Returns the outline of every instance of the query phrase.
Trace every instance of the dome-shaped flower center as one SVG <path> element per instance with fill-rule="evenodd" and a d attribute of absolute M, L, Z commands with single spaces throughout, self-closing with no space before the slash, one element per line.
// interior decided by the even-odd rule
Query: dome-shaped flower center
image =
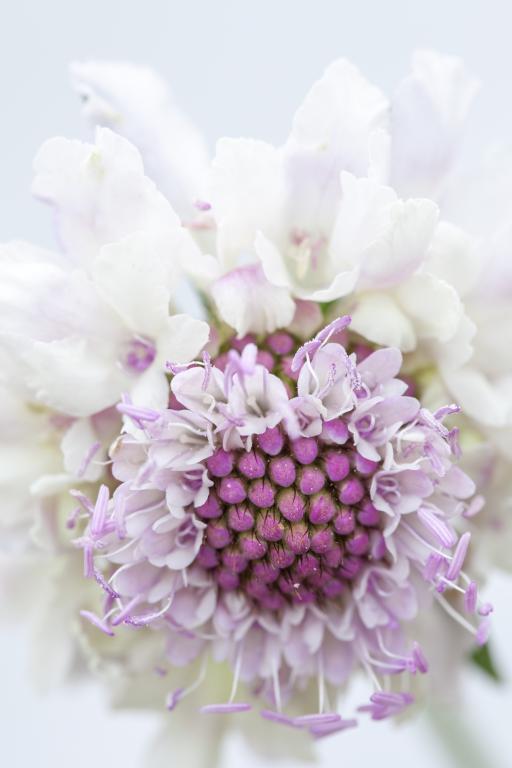
<path fill-rule="evenodd" d="M 252 450 L 225 451 L 221 447 L 205 462 L 212 484 L 207 501 L 194 511 L 206 525 L 203 542 L 196 561 L 212 574 L 221 591 L 240 590 L 257 605 L 267 610 L 278 611 L 288 604 L 320 602 L 338 597 L 361 571 L 366 561 L 384 558 L 385 548 L 380 530 L 381 514 L 370 501 L 369 484 L 378 463 L 364 458 L 356 450 L 346 423 L 341 417 L 324 423 L 321 436 L 290 439 L 281 426 L 270 428 L 255 438 Z M 292 387 L 295 376 L 291 369 L 291 361 L 298 345 L 289 333 L 277 332 L 259 342 L 257 361 Z M 239 352 L 254 339 L 246 337 L 241 340 L 232 340 L 231 346 Z M 228 359 L 228 352 L 222 352 L 214 362 L 222 370 Z"/>
<path fill-rule="evenodd" d="M 206 462 L 212 485 L 207 501 L 194 511 L 206 524 L 205 537 L 197 558 L 200 565 L 211 572 L 221 590 L 241 590 L 264 609 L 279 610 L 287 603 L 309 603 L 337 597 L 360 572 L 366 560 L 383 558 L 384 550 L 380 529 L 381 515 L 369 498 L 369 481 L 378 464 L 362 457 L 355 451 L 345 424 L 340 418 L 326 423 L 323 437 L 289 440 L 279 427 L 268 429 L 256 439 L 256 445 L 250 452 L 217 450 Z"/>

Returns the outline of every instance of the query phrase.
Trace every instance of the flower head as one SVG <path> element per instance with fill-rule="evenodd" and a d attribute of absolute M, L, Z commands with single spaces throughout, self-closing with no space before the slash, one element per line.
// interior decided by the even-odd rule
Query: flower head
<path fill-rule="evenodd" d="M 290 333 L 278 332 L 260 339 L 233 340 L 214 359 L 175 368 L 171 384 L 173 407 L 157 412 L 122 404 L 119 409 L 134 423 L 114 444 L 112 472 L 119 483 L 111 498 L 103 485 L 80 545 L 84 548 L 88 575 L 96 576 L 106 591 L 105 615 L 92 620 L 108 634 L 118 625 L 149 626 L 165 635 L 167 660 L 182 666 L 207 653 L 231 663 L 234 679 L 232 698 L 223 704 L 207 702 L 203 712 L 245 711 L 251 705 L 234 701 L 240 679 L 266 701 L 266 711 L 314 732 L 339 729 L 339 716 L 330 722 L 323 693 L 319 712 L 301 721 L 283 714 L 286 704 L 311 678 L 336 688 L 360 665 L 378 688 L 366 710 L 376 719 L 397 713 L 413 699 L 406 693 L 382 693 L 380 680 L 402 673 L 426 673 L 429 665 L 418 643 L 408 644 L 409 628 L 427 594 L 440 603 L 482 641 L 483 628 L 472 618 L 477 610 L 476 587 L 463 570 L 470 534 L 457 535 L 456 526 L 474 492 L 474 484 L 454 463 L 457 457 L 456 435 L 442 424 L 452 407 L 432 414 L 406 393 L 409 386 L 398 378 L 402 354 L 392 348 L 351 352 L 346 347 L 348 318 L 340 318 L 302 347 Z M 449 602 L 450 592 L 466 596 L 459 608 Z"/>

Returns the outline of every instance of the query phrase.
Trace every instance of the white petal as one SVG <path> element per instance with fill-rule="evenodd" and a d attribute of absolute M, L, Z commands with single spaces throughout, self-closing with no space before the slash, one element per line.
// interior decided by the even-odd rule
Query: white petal
<path fill-rule="evenodd" d="M 355 309 L 351 311 L 352 322 L 351 328 L 369 340 L 383 346 L 397 347 L 405 352 L 413 350 L 416 345 L 416 336 L 412 322 L 400 308 L 392 296 L 382 293 L 371 292 L 358 297 Z"/>
<path fill-rule="evenodd" d="M 436 227 L 427 256 L 426 269 L 433 274 L 454 286 L 462 298 L 475 287 L 480 271 L 480 261 L 474 240 L 464 231 L 450 223 L 442 221 Z"/>
<path fill-rule="evenodd" d="M 156 362 L 163 362 L 168 360 L 175 363 L 188 363 L 197 357 L 209 339 L 210 329 L 207 323 L 185 314 L 177 314 L 168 318 L 157 340 L 158 348 L 158 354 Z"/>
<path fill-rule="evenodd" d="M 90 419 L 78 419 L 67 430 L 61 442 L 65 470 L 72 475 L 77 476 L 81 470 L 88 453 L 92 447 L 98 442 L 98 436 L 93 427 Z M 105 468 L 91 461 L 87 467 L 81 479 L 92 482 L 98 481 Z M 104 457 L 104 451 L 100 449 L 94 456 L 94 460 L 101 461 Z"/>
<path fill-rule="evenodd" d="M 170 296 L 170 288 L 175 278 L 173 264 L 166 247 L 168 244 L 165 239 L 159 242 L 148 233 L 138 232 L 118 242 L 103 246 L 93 266 L 93 277 L 103 298 L 118 312 L 124 324 L 132 331 L 152 338 L 156 335 L 168 316 Z"/>
<path fill-rule="evenodd" d="M 361 287 L 369 288 L 390 285 L 402 280 L 414 272 L 425 258 L 437 219 L 437 207 L 430 201 L 421 199 L 404 201 L 398 200 L 393 190 L 367 178 L 357 178 L 344 171 L 341 175 L 342 198 L 330 242 L 330 253 L 333 259 L 333 266 L 340 270 L 344 267 L 360 265 L 361 269 Z"/>
<path fill-rule="evenodd" d="M 473 418 L 478 422 L 482 424 L 495 427 L 504 426 L 510 414 L 511 406 L 509 397 L 501 395 L 488 379 L 479 371 L 469 366 L 455 370 L 444 369 L 442 373 L 444 381 L 465 414 Z"/>
<path fill-rule="evenodd" d="M 135 405 L 153 409 L 159 411 L 164 410 L 168 407 L 169 395 L 169 385 L 164 371 L 162 367 L 158 365 L 153 365 L 136 378 L 130 389 L 130 395 L 132 400 Z"/>
<path fill-rule="evenodd" d="M 417 51 L 413 59 L 413 71 L 401 84 L 392 103 L 392 142 L 391 178 L 393 186 L 403 195 L 423 195 L 435 198 L 445 175 L 450 170 L 469 108 L 478 88 L 478 82 L 467 74 L 459 58 L 441 55 L 432 51 Z"/>
<path fill-rule="evenodd" d="M 427 273 L 417 273 L 395 289 L 396 298 L 401 308 L 413 322 L 418 338 L 433 338 L 444 343 L 452 338 L 456 332 L 463 314 L 463 306 L 455 289 L 446 282 Z"/>
<path fill-rule="evenodd" d="M 265 277 L 259 264 L 233 270 L 215 282 L 212 287 L 212 293 L 219 313 L 223 320 L 234 328 L 240 337 L 249 332 L 259 333 L 270 333 L 277 328 L 286 327 L 290 324 L 295 313 L 295 304 L 291 298 L 287 289 L 270 284 Z"/>
<path fill-rule="evenodd" d="M 332 63 L 327 69 L 321 79 L 314 84 L 296 113 L 293 124 L 292 137 L 299 144 L 311 146 L 333 157 L 336 170 L 346 169 L 359 175 L 368 175 L 372 138 L 377 131 L 387 130 L 388 120 L 388 102 L 379 89 L 369 83 L 351 63 L 343 58 Z"/>
<path fill-rule="evenodd" d="M 29 360 L 31 371 L 27 381 L 34 391 L 37 400 L 61 412 L 77 417 L 86 416 L 100 411 L 117 402 L 126 384 L 126 377 L 120 369 L 113 365 L 111 359 L 100 357 L 92 344 L 81 338 L 72 337 L 51 342 L 35 342 L 30 350 Z"/>
<path fill-rule="evenodd" d="M 299 298 L 319 302 L 327 302 L 350 293 L 356 285 L 359 273 L 357 268 L 351 268 L 343 269 L 326 282 L 325 288 L 309 288 L 303 285 L 296 284 L 288 270 L 284 259 L 278 247 L 260 232 L 258 232 L 255 243 L 255 249 L 261 261 L 264 272 L 268 280 L 274 285 L 288 288 L 293 295 Z"/>
<path fill-rule="evenodd" d="M 209 188 L 209 195 L 218 229 L 218 250 L 224 268 L 228 269 L 238 264 L 240 256 L 251 253 L 256 232 L 261 229 L 270 234 L 274 234 L 273 228 L 282 206 L 282 190 L 281 161 L 279 152 L 272 146 L 263 142 L 249 139 L 230 139 L 224 138 L 217 143 L 216 154 L 213 162 Z"/>
<path fill-rule="evenodd" d="M 382 211 L 381 224 L 382 228 L 377 238 L 365 251 L 360 285 L 369 287 L 383 287 L 401 282 L 414 272 L 425 259 L 436 223 L 438 214 L 437 207 L 431 201 L 424 199 L 412 199 L 405 201 L 397 201 Z"/>
<path fill-rule="evenodd" d="M 169 203 L 144 174 L 142 161 L 138 152 L 129 142 L 105 128 L 97 128 L 95 145 L 59 138 L 51 139 L 40 148 L 34 163 L 36 174 L 33 185 L 34 194 L 55 207 L 60 238 L 71 259 L 86 266 L 102 245 L 122 238 L 141 228 L 156 231 L 180 224 Z"/>
<path fill-rule="evenodd" d="M 136 146 L 141 153 L 147 173 L 158 185 L 180 216 L 189 217 L 194 210 L 193 202 L 204 197 L 208 162 L 208 153 L 204 139 L 194 125 L 175 105 L 163 80 L 151 69 L 121 62 L 90 61 L 71 64 L 72 83 L 82 99 L 84 113 L 93 126 L 98 125 L 109 127 L 126 138 Z"/>
<path fill-rule="evenodd" d="M 348 172 L 342 172 L 341 177 L 342 198 L 332 232 L 329 249 L 334 265 L 341 271 L 342 265 L 346 269 L 360 264 L 363 252 L 376 240 L 383 231 L 385 226 L 385 215 L 388 209 L 396 200 L 396 193 L 391 188 L 379 184 L 368 178 L 357 178 Z"/>

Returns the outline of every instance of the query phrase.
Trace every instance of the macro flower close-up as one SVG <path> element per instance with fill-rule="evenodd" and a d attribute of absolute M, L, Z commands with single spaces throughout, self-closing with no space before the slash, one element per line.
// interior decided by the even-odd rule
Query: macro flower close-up
<path fill-rule="evenodd" d="M 480 78 L 481 55 L 459 33 L 457 12 L 451 11 L 446 35 L 404 11 L 402 32 L 372 8 L 390 35 L 386 43 L 364 40 L 365 9 L 332 4 L 324 20 L 287 2 L 277 11 L 266 63 L 249 58 L 266 53 L 249 31 L 271 22 L 271 8 L 247 16 L 224 0 L 216 17 L 204 4 L 198 41 L 193 10 L 160 8 L 162 26 L 127 8 L 124 45 L 70 35 L 38 73 L 35 53 L 24 73 L 25 97 L 37 99 L 37 83 L 69 64 L 69 93 L 59 79 L 43 87 L 83 117 L 81 125 L 42 108 L 40 125 L 26 117 L 36 143 L 31 185 L 23 179 L 30 137 L 12 162 L 7 159 L 25 108 L 7 93 L 5 167 L 19 188 L 28 188 L 50 222 L 51 232 L 32 224 L 26 198 L 7 200 L 0 256 L 1 457 L 0 570 L 4 659 L 12 658 L 4 722 L 13 722 L 6 750 L 12 765 L 96 765 L 213 767 L 318 764 L 369 765 L 505 768 L 511 764 L 504 715 L 510 705 L 510 582 L 512 531 L 512 162 L 508 141 L 512 110 L 493 58 Z M 151 62 L 166 62 L 181 91 L 179 100 Z M 129 43 L 141 23 L 155 31 L 155 45 Z M 38 16 L 13 13 L 12 22 L 36 36 Z M 247 54 L 222 26 L 228 18 L 248 45 Z M 105 34 L 118 20 L 113 8 L 105 12 Z M 177 50 L 167 51 L 165 30 L 171 28 Z M 312 39 L 314 31 L 326 33 L 326 49 Z M 474 31 L 485 13 L 469 15 Z M 287 42 L 296 18 L 297 38 Z"/>

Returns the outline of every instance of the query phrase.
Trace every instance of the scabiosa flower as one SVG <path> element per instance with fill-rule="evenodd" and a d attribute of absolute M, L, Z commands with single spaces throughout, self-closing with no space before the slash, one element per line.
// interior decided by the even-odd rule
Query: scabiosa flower
<path fill-rule="evenodd" d="M 337 696 L 355 671 L 362 668 L 373 688 L 358 710 L 376 720 L 400 714 L 421 688 L 435 689 L 436 674 L 450 688 L 449 672 L 462 666 L 468 647 L 459 634 L 442 641 L 455 620 L 481 643 L 487 638 L 491 606 L 481 602 L 472 571 L 481 574 L 482 528 L 502 550 L 501 563 L 508 564 L 507 532 L 510 489 L 510 360 L 496 326 L 506 329 L 509 313 L 508 236 L 507 188 L 493 171 L 468 208 L 468 185 L 455 183 L 455 152 L 477 84 L 458 59 L 424 51 L 415 54 L 412 71 L 390 100 L 345 59 L 333 63 L 305 97 L 282 147 L 248 139 L 220 139 L 211 164 L 201 135 L 177 109 L 161 80 L 147 69 L 103 62 L 74 65 L 72 78 L 95 130 L 94 143 L 52 139 L 37 153 L 34 193 L 53 208 L 60 252 L 54 254 L 20 242 L 0 248 L 1 351 L 5 381 L 3 519 L 18 535 L 22 521 L 49 554 L 36 577 L 32 569 L 26 583 L 52 581 L 51 597 L 39 601 L 48 625 L 37 643 L 42 657 L 61 640 L 57 657 L 63 672 L 74 666 L 78 645 L 94 669 L 106 672 L 117 702 L 168 707 L 172 729 L 200 706 L 204 713 L 243 712 L 257 705 L 263 717 L 238 717 L 242 727 L 268 727 L 264 719 L 301 729 L 292 746 L 351 727 L 355 721 L 336 712 Z M 204 717 L 202 739 L 185 741 L 213 763 L 211 745 L 230 721 Z M 1 579 L 18 603 L 20 560 L 15 549 L 13 575 Z M 453 417 L 460 404 L 462 462 Z M 480 214 L 490 207 L 485 195 L 493 200 L 492 227 Z M 208 665 L 208 657 L 223 663 L 218 676 Z"/>
<path fill-rule="evenodd" d="M 475 484 L 455 463 L 459 455 L 457 432 L 442 422 L 458 409 L 451 405 L 432 414 L 406 393 L 409 385 L 398 378 L 403 358 L 397 349 L 359 347 L 359 353 L 347 351 L 349 317 L 341 317 L 300 347 L 291 333 L 276 332 L 257 341 L 250 336 L 230 341 L 213 362 L 206 352 L 202 362 L 183 366 L 171 365 L 171 407 L 161 412 L 132 405 L 126 398 L 118 407 L 129 423 L 112 448 L 112 474 L 119 483 L 111 495 L 104 484 L 94 506 L 85 503 L 91 521 L 77 542 L 84 550 L 86 576 L 96 578 L 105 591 L 104 615 L 85 614 L 100 630 L 113 635 L 121 623 L 165 633 L 167 662 L 180 666 L 211 653 L 216 660 L 227 660 L 233 668 L 233 691 L 227 702 L 204 702 L 203 713 L 244 712 L 252 705 L 236 698 L 240 680 L 263 701 L 262 717 L 324 735 L 356 724 L 332 711 L 331 697 L 358 666 L 364 669 L 375 688 L 369 704 L 359 708 L 376 720 L 396 714 L 413 701 L 404 677 L 428 671 L 428 662 L 418 643 L 409 639 L 420 604 L 437 602 L 482 643 L 487 639 L 489 607 L 479 604 L 475 582 L 463 570 L 470 534 L 457 534 L 457 522 L 471 507 Z M 292 717 L 286 713 L 287 703 L 313 679 L 319 683 L 319 710 Z M 187 691 L 171 691 L 167 705 L 172 710 Z M 398 690 L 388 688 L 390 679 L 404 680 Z"/>

